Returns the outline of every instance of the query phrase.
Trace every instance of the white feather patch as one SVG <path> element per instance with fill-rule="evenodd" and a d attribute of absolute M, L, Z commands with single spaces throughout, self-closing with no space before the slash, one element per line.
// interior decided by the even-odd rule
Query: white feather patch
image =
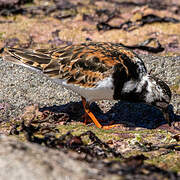
<path fill-rule="evenodd" d="M 68 84 L 66 80 L 60 80 L 54 79 L 56 82 L 61 84 L 65 87 L 72 90 L 73 91 L 77 93 L 81 96 L 83 96 L 87 100 L 93 102 L 91 101 L 102 100 L 112 100 L 113 98 L 113 92 L 114 94 L 113 85 L 113 81 L 112 77 L 108 77 L 103 80 L 98 82 L 96 87 L 89 88 L 85 88 L 81 86 L 73 84 Z"/>
<path fill-rule="evenodd" d="M 138 83 L 138 82 L 134 80 L 130 80 L 125 83 L 124 84 L 123 88 L 122 89 L 122 93 L 128 93 L 134 90 L 136 87 Z"/>

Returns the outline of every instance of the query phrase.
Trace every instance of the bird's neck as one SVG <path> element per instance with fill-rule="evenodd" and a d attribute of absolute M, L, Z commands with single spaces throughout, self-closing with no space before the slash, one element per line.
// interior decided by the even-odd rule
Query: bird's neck
<path fill-rule="evenodd" d="M 121 100 L 124 100 L 132 102 L 146 102 L 146 99 L 149 92 L 150 94 L 149 89 L 149 77 L 147 76 L 145 76 L 140 79 L 142 80 L 134 80 L 132 79 L 128 81 L 125 83 L 124 84 L 121 94 Z"/>

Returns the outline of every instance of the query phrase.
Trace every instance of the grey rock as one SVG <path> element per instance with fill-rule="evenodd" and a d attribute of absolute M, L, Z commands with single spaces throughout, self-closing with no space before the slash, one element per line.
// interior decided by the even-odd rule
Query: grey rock
<path fill-rule="evenodd" d="M 16 5 L 24 4 L 28 2 L 32 2 L 32 0 L 0 0 L 0 8 L 14 7 Z"/>
<path fill-rule="evenodd" d="M 35 144 L 27 143 L 19 141 L 17 139 L 1 135 L 0 138 L 0 179 L 3 180 L 61 180 L 82 180 L 87 179 L 92 175 L 97 173 L 97 170 L 89 167 L 87 163 L 74 160 L 64 153 L 60 151 L 51 149 L 46 147 Z"/>

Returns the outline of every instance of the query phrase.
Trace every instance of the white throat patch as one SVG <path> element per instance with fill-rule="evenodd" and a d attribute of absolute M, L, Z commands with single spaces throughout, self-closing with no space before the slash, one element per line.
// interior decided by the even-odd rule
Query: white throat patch
<path fill-rule="evenodd" d="M 137 81 L 133 80 L 130 80 L 125 83 L 124 84 L 123 88 L 122 89 L 122 93 L 128 93 L 132 91 L 137 87 L 138 81 L 136 80 Z"/>

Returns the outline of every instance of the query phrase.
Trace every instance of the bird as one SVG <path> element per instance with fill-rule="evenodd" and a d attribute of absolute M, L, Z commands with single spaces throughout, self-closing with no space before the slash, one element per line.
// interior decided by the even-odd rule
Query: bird
<path fill-rule="evenodd" d="M 83 107 L 85 112 L 84 116 L 84 123 L 91 121 L 99 128 L 107 129 L 117 126 L 111 124 L 103 126 L 90 109 L 90 104 L 95 101 L 102 100 L 117 100 L 135 103 L 142 103 L 157 107 L 163 114 L 169 125 L 171 125 L 171 123 L 168 111 L 168 107 L 171 100 L 171 91 L 168 85 L 163 81 L 147 72 L 145 65 L 142 59 L 134 52 L 121 44 L 108 42 L 85 42 L 85 43 L 70 45 L 66 45 L 62 47 L 49 49 L 29 49 L 5 47 L 2 56 L 3 60 L 12 62 L 13 63 L 24 66 L 31 69 L 42 73 L 57 83 L 75 92 L 81 96 Z"/>

